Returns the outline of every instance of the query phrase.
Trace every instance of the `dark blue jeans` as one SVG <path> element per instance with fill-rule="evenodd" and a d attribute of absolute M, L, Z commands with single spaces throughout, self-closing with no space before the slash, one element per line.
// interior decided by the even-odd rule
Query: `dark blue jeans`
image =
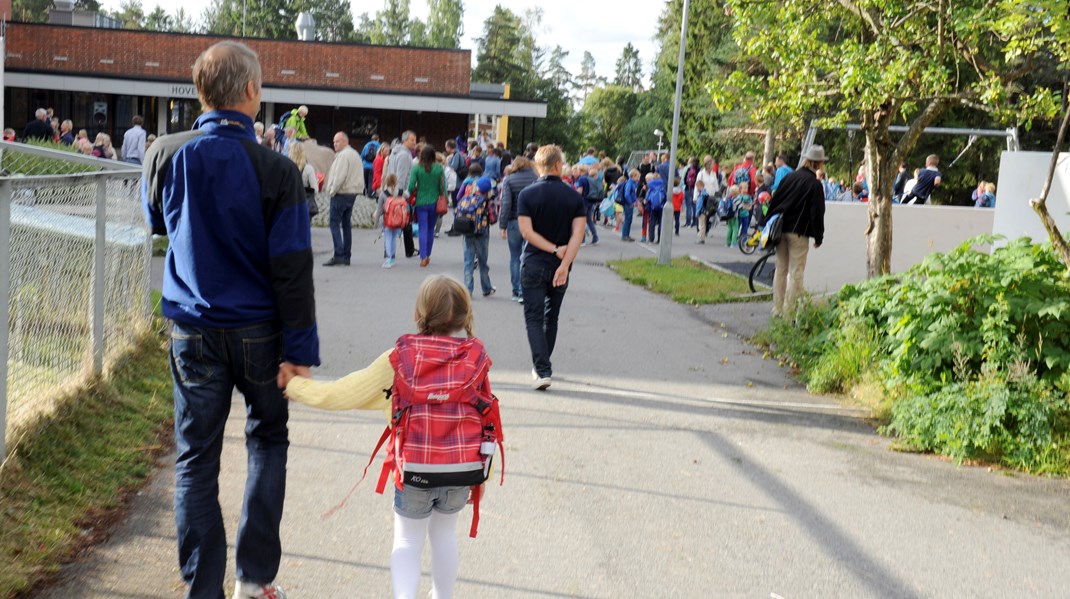
<path fill-rule="evenodd" d="M 567 289 L 567 283 L 559 287 L 553 287 L 553 278 L 557 268 L 538 264 L 523 264 L 521 270 L 522 296 L 524 300 L 524 312 L 527 334 L 534 368 L 539 377 L 552 377 L 551 356 L 555 347 L 560 309 Z"/>
<path fill-rule="evenodd" d="M 663 210 L 664 209 L 660 208 L 658 209 L 648 209 L 649 216 L 647 238 L 650 243 L 655 243 L 660 240 Z"/>
<path fill-rule="evenodd" d="M 351 219 L 356 195 L 339 195 L 331 196 L 330 203 L 330 209 L 329 226 L 332 237 L 334 249 L 334 259 L 351 260 L 352 240 L 352 223 Z"/>
<path fill-rule="evenodd" d="M 626 203 L 624 207 L 624 219 L 622 227 L 622 238 L 629 238 L 634 214 L 634 204 L 628 204 Z"/>
<path fill-rule="evenodd" d="M 434 238 L 434 231 L 436 222 L 438 218 L 435 204 L 416 206 L 415 211 L 417 220 L 419 227 L 419 251 L 421 259 L 425 259 L 431 257 Z"/>
<path fill-rule="evenodd" d="M 487 295 L 493 288 L 490 277 L 488 260 L 490 232 L 487 231 L 478 235 L 463 235 L 464 253 L 464 284 L 471 295 L 474 289 L 474 271 L 477 261 L 480 274 L 481 291 Z"/>
<path fill-rule="evenodd" d="M 522 297 L 521 278 L 521 258 L 524 241 L 519 229 L 518 220 L 515 219 L 508 222 L 506 226 L 507 232 L 507 241 L 510 253 L 510 277 L 513 297 Z"/>
<path fill-rule="evenodd" d="M 174 384 L 176 463 L 175 513 L 180 571 L 189 588 L 189 599 L 222 599 L 227 550 L 224 525 L 218 500 L 220 461 L 225 426 L 235 387 L 244 395 L 247 416 L 245 429 L 248 469 L 243 507 L 236 539 L 236 568 L 238 580 L 263 584 L 275 580 L 281 557 L 279 530 L 284 504 L 288 439 L 288 404 L 276 382 L 282 351 L 282 337 L 279 325 L 268 323 L 237 329 L 209 329 L 173 323 L 170 361 Z"/>

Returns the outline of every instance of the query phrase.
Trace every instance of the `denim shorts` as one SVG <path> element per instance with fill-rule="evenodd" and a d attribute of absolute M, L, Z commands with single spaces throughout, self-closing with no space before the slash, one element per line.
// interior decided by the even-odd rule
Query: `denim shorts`
<path fill-rule="evenodd" d="M 407 486 L 402 490 L 395 489 L 394 507 L 396 513 L 404 517 L 412 519 L 423 519 L 429 517 L 432 510 L 445 514 L 453 514 L 462 510 L 466 504 L 470 493 L 470 487 L 444 487 L 425 489 Z"/>

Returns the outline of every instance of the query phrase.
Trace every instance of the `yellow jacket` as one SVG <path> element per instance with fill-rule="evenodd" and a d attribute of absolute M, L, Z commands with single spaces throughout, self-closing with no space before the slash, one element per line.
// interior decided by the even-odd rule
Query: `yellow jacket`
<path fill-rule="evenodd" d="M 302 377 L 293 377 L 286 387 L 286 394 L 291 400 L 317 408 L 327 410 L 381 410 L 389 417 L 391 403 L 386 393 L 393 385 L 394 371 L 390 361 L 391 348 L 383 353 L 364 369 L 352 373 L 336 381 L 330 382 L 321 382 Z"/>

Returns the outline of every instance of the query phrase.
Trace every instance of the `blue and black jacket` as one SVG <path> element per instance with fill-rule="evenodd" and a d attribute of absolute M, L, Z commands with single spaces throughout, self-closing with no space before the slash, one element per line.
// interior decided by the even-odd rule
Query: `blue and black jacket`
<path fill-rule="evenodd" d="M 162 308 L 165 317 L 187 325 L 211 328 L 238 328 L 266 322 L 281 322 L 284 348 L 283 359 L 296 365 L 319 366 L 319 345 L 315 314 L 311 236 L 307 203 L 299 172 L 291 160 L 256 143 L 251 118 L 233 111 L 211 111 L 199 117 L 192 131 L 163 136 L 154 142 L 145 158 L 142 198 L 154 234 L 167 234 L 170 243 L 165 262 Z"/>

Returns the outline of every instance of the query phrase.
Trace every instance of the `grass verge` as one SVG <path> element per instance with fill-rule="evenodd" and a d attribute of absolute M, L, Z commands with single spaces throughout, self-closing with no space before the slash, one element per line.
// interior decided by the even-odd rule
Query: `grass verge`
<path fill-rule="evenodd" d="M 22 596 L 57 573 L 61 564 L 74 558 L 83 548 L 105 539 L 130 494 L 152 473 L 155 458 L 169 448 L 173 407 L 170 378 L 161 320 L 154 319 L 152 332 L 140 339 L 135 348 L 99 380 L 65 398 L 54 416 L 42 420 L 27 432 L 0 472 L 0 599 Z"/>
<path fill-rule="evenodd" d="M 708 267 L 688 257 L 674 258 L 671 266 L 658 266 L 656 259 L 646 259 L 642 258 L 619 261 L 611 261 L 607 264 L 627 281 L 655 292 L 670 296 L 676 302 L 693 305 L 747 301 L 751 296 L 747 281 L 741 277 L 724 273 Z"/>

